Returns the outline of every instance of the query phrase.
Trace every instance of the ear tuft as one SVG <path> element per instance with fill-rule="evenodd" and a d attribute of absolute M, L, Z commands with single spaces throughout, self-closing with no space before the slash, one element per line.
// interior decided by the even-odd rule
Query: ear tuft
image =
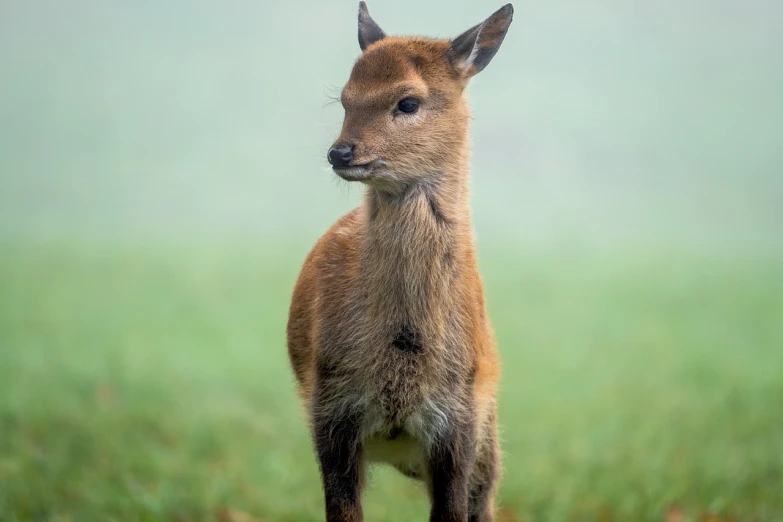
<path fill-rule="evenodd" d="M 358 38 L 361 50 L 364 51 L 368 46 L 377 41 L 385 38 L 386 34 L 371 17 L 366 4 L 364 1 L 360 1 L 358 15 Z"/>
<path fill-rule="evenodd" d="M 514 10 L 512 4 L 506 4 L 483 22 L 469 29 L 453 40 L 450 47 L 452 62 L 454 66 L 464 74 L 465 79 L 472 77 L 486 67 L 500 48 L 513 18 Z"/>

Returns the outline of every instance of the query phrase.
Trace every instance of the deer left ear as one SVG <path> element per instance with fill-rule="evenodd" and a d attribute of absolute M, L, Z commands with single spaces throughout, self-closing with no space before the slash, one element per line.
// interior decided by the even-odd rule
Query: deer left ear
<path fill-rule="evenodd" d="M 358 38 L 361 50 L 363 51 L 371 44 L 386 37 L 385 33 L 371 17 L 366 4 L 364 1 L 360 1 L 359 5 L 358 20 Z"/>
<path fill-rule="evenodd" d="M 513 4 L 506 4 L 483 22 L 471 28 L 452 40 L 450 47 L 451 58 L 453 66 L 464 75 L 466 80 L 481 71 L 487 66 L 499 49 L 504 39 L 513 17 Z"/>

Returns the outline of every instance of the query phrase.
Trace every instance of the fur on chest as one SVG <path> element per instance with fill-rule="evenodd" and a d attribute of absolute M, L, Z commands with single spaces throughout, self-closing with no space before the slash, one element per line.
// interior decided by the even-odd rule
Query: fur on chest
<path fill-rule="evenodd" d="M 387 418 L 396 418 L 408 415 L 429 397 L 442 397 L 454 395 L 457 387 L 465 389 L 474 357 L 467 344 L 459 342 L 461 328 L 446 321 L 436 323 L 436 328 L 424 329 L 406 322 L 389 325 L 363 323 L 344 342 L 334 344 L 328 355 L 345 380 L 344 384 L 348 393 L 359 393 L 373 401 Z"/>

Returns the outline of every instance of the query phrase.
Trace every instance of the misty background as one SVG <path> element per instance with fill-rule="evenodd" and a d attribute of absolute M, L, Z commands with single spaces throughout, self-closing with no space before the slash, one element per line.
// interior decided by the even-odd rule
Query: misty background
<path fill-rule="evenodd" d="M 328 2 L 80 1 L 4 1 L 0 6 L 0 226 L 1 234 L 98 238 L 236 236 L 266 244 L 275 239 L 314 239 L 340 214 L 358 202 L 362 187 L 338 183 L 326 164 L 325 151 L 338 132 L 343 110 L 328 97 L 339 93 L 358 54 L 354 0 Z M 479 241 L 609 244 L 623 242 L 769 250 L 783 245 L 783 131 L 779 128 L 783 117 L 783 7 L 772 1 L 691 1 L 668 4 L 598 0 L 586 2 L 516 2 L 515 21 L 499 54 L 488 69 L 472 81 L 467 94 L 472 111 L 472 205 Z M 499 7 L 495 2 L 374 2 L 368 4 L 374 17 L 388 33 L 454 37 Z"/>
<path fill-rule="evenodd" d="M 285 349 L 286 318 L 294 281 L 308 249 L 335 220 L 359 202 L 364 187 L 339 181 L 327 164 L 326 151 L 339 132 L 344 110 L 335 102 L 357 56 L 357 0 L 300 1 L 4 0 L 0 2 L 0 519 L 12 521 L 118 520 L 240 522 L 324 520 L 319 473 Z M 497 522 L 696 522 L 778 521 L 783 519 L 783 96 L 783 2 L 768 0 L 688 0 L 678 1 L 515 1 L 514 23 L 493 62 L 470 82 L 467 95 L 472 112 L 471 200 L 480 269 L 500 353 L 499 419 L 504 457 Z M 369 0 L 369 12 L 387 33 L 454 37 L 491 15 L 505 0 Z M 376 470 L 363 500 L 368 521 L 425 520 L 429 507 L 424 488 L 386 468 Z"/>

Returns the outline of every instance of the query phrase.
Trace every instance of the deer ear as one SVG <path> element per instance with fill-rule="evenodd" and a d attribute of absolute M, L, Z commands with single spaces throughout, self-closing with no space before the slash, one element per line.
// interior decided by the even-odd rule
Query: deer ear
<path fill-rule="evenodd" d="M 386 35 L 384 32 L 371 17 L 364 1 L 360 1 L 358 15 L 358 38 L 361 50 L 364 51 L 368 46 L 377 41 L 383 39 Z"/>
<path fill-rule="evenodd" d="M 485 68 L 497 52 L 504 39 L 513 17 L 513 4 L 506 4 L 483 22 L 469 29 L 451 41 L 450 48 L 451 58 L 453 66 L 464 75 L 465 80 L 470 78 Z"/>

